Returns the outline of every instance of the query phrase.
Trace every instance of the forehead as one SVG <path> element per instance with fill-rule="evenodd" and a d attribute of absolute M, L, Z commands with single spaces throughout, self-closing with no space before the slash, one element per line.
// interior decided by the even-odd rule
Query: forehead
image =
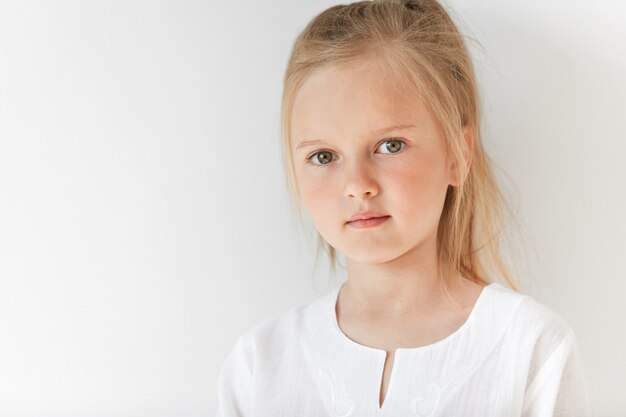
<path fill-rule="evenodd" d="M 386 125 L 410 124 L 423 116 L 424 108 L 421 95 L 416 87 L 407 80 L 379 66 L 367 62 L 348 65 L 326 67 L 315 71 L 305 82 L 298 91 L 294 100 L 292 116 L 292 140 L 316 138 L 330 139 L 338 135 L 370 132 Z"/>

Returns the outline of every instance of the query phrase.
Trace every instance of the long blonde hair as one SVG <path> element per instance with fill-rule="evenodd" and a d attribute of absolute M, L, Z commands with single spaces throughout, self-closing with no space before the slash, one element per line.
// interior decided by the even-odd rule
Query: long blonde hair
<path fill-rule="evenodd" d="M 372 56 L 378 57 L 385 67 L 418 87 L 430 109 L 439 121 L 445 133 L 447 149 L 461 171 L 463 180 L 457 187 L 449 186 L 447 192 L 437 234 L 437 251 L 440 265 L 449 267 L 459 275 L 483 285 L 491 282 L 490 273 L 494 273 L 511 288 L 517 289 L 517 285 L 500 253 L 499 238 L 502 230 L 504 201 L 490 167 L 490 162 L 481 142 L 480 107 L 476 78 L 468 49 L 461 34 L 444 8 L 434 0 L 373 0 L 330 7 L 313 18 L 295 40 L 284 78 L 281 120 L 283 159 L 292 206 L 302 221 L 299 191 L 297 187 L 291 149 L 291 120 L 293 103 L 299 88 L 318 69 L 331 65 L 347 64 Z M 318 258 L 322 247 L 328 254 L 333 272 L 337 261 L 335 249 L 318 233 Z M 473 135 L 474 143 L 470 168 L 465 170 L 468 164 L 463 135 L 464 129 Z"/>

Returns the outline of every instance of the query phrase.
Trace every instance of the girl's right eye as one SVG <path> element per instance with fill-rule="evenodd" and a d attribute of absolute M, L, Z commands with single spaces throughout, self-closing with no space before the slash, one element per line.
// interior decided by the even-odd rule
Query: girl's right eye
<path fill-rule="evenodd" d="M 307 163 L 315 167 L 322 167 L 328 164 L 332 159 L 332 152 L 328 151 L 319 151 L 306 158 L 306 163 Z M 316 162 L 313 162 L 315 160 Z M 321 163 L 315 163 L 319 162 Z"/>

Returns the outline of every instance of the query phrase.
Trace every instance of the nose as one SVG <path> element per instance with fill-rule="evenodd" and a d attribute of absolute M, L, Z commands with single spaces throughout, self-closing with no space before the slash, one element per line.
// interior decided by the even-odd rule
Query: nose
<path fill-rule="evenodd" d="M 367 164 L 355 164 L 352 167 L 346 170 L 345 177 L 345 189 L 344 194 L 347 199 L 368 199 L 373 197 L 379 193 L 379 187 L 371 169 Z"/>

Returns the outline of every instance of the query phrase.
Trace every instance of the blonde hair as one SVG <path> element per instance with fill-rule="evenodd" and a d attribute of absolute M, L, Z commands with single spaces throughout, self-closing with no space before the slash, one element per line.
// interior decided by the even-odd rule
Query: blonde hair
<path fill-rule="evenodd" d="M 291 149 L 291 120 L 293 103 L 299 89 L 313 72 L 323 67 L 354 63 L 373 56 L 388 70 L 410 82 L 422 93 L 429 108 L 440 122 L 446 137 L 446 147 L 459 168 L 461 181 L 457 187 L 448 187 L 437 235 L 437 250 L 439 264 L 450 268 L 460 275 L 484 286 L 491 281 L 489 273 L 494 271 L 510 288 L 517 289 L 517 285 L 500 253 L 499 237 L 502 230 L 504 202 L 491 169 L 489 159 L 481 143 L 480 108 L 476 78 L 468 49 L 461 34 L 444 8 L 434 0 L 373 0 L 330 7 L 313 18 L 295 40 L 284 78 L 281 120 L 283 159 L 292 206 L 302 221 L 299 191 L 297 187 Z M 318 231 L 318 258 L 322 246 L 328 254 L 333 272 L 337 261 L 335 249 L 326 242 Z M 463 137 L 463 129 L 468 130 L 474 141 L 470 167 Z"/>

